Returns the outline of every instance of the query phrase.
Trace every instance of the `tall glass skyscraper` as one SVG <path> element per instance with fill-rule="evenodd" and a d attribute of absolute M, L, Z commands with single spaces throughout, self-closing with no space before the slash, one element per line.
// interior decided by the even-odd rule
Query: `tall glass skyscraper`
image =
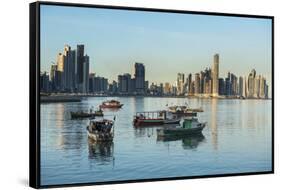
<path fill-rule="evenodd" d="M 218 96 L 219 84 L 218 77 L 219 79 L 219 54 L 215 54 L 214 57 L 213 65 L 212 70 L 212 95 L 214 96 Z"/>

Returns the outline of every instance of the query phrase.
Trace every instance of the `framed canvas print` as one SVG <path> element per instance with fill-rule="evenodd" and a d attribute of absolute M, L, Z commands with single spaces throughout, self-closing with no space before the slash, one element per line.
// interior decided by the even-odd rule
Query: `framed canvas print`
<path fill-rule="evenodd" d="M 274 75 L 274 20 L 273 16 L 250 15 L 141 8 L 47 2 L 35 2 L 30 4 L 30 186 L 37 188 L 99 184 L 152 181 L 274 173 Z"/>

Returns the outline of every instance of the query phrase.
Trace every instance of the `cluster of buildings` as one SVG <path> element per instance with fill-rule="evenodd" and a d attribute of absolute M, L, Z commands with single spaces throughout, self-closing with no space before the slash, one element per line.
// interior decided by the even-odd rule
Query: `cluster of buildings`
<path fill-rule="evenodd" d="M 97 76 L 93 73 L 90 74 L 89 83 L 89 89 L 88 93 L 92 93 L 98 95 L 145 95 L 147 94 L 148 86 L 148 81 L 145 81 L 145 68 L 144 64 L 140 63 L 135 63 L 134 66 L 133 73 L 132 75 L 128 73 L 118 75 L 117 80 L 113 80 L 110 84 L 108 81 L 108 79 L 103 77 Z"/>
<path fill-rule="evenodd" d="M 113 94 L 116 95 L 128 95 L 132 94 L 137 95 L 143 95 L 147 94 L 148 82 L 149 81 L 145 81 L 145 68 L 144 64 L 140 63 L 134 63 L 134 71 L 133 75 L 126 73 L 122 75 L 118 75 L 117 81 L 113 80 L 110 84 L 107 78 L 98 76 L 94 73 L 90 73 L 89 69 L 89 65 L 90 59 L 88 55 L 84 53 L 84 45 L 77 45 L 77 49 L 71 49 L 70 45 L 65 45 L 63 53 L 58 53 L 57 57 L 57 61 L 51 65 L 50 73 L 44 72 L 40 72 L 40 92 L 45 93 L 78 93 L 89 94 L 89 93 L 101 95 Z"/>
<path fill-rule="evenodd" d="M 207 97 L 231 97 L 254 98 L 268 98 L 268 86 L 265 77 L 256 74 L 256 71 L 253 69 L 247 77 L 237 77 L 235 74 L 228 72 L 226 78 L 219 78 L 219 54 L 215 54 L 214 57 L 212 68 L 206 68 L 205 70 L 194 74 L 194 79 L 191 73 L 185 78 L 185 73 L 178 73 L 176 82 L 173 86 L 169 83 L 165 83 L 163 91 L 164 95 L 190 96 Z"/>
<path fill-rule="evenodd" d="M 73 93 L 71 92 L 87 93 L 89 90 L 89 56 L 84 53 L 84 45 L 77 45 L 77 49 L 72 50 L 70 46 L 65 45 L 63 53 L 58 53 L 56 63 L 51 65 L 50 74 L 44 72 L 40 74 L 40 92 L 66 92 Z"/>
<path fill-rule="evenodd" d="M 219 54 L 214 55 L 212 68 L 207 68 L 203 71 L 194 74 L 194 76 L 190 73 L 186 78 L 184 73 L 178 73 L 176 82 L 172 84 L 168 82 L 157 84 L 152 82 L 149 86 L 149 81 L 145 80 L 145 67 L 143 63 L 135 63 L 132 74 L 126 73 L 118 75 L 115 80 L 111 82 L 105 77 L 98 76 L 94 73 L 89 73 L 89 64 L 90 60 L 88 55 L 84 53 L 84 45 L 77 45 L 77 48 L 72 50 L 70 46 L 66 45 L 63 52 L 58 54 L 57 58 L 57 62 L 52 65 L 50 73 L 44 72 L 40 75 L 41 92 L 52 93 L 78 93 L 98 95 L 137 95 L 160 96 L 187 96 L 210 97 L 232 97 L 255 98 L 268 98 L 268 86 L 264 77 L 255 73 L 257 72 L 253 69 L 247 77 L 237 77 L 235 74 L 228 72 L 226 78 L 219 78 Z"/>

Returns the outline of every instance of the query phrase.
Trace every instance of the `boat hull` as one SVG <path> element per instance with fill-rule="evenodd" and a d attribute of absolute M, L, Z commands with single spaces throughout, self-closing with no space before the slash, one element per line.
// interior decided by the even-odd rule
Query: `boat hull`
<path fill-rule="evenodd" d="M 206 124 L 202 124 L 200 127 L 192 128 L 186 129 L 188 128 L 169 128 L 161 129 L 157 129 L 157 136 L 161 137 L 166 136 L 184 136 L 193 135 L 202 134 L 202 130 L 204 129 L 205 125 Z"/>
<path fill-rule="evenodd" d="M 133 123 L 135 124 L 133 125 L 137 127 L 144 126 L 154 126 L 169 125 L 178 124 L 180 123 L 180 119 L 175 120 L 171 120 L 155 119 L 135 119 Z"/>
<path fill-rule="evenodd" d="M 79 114 L 75 113 L 71 113 L 71 118 L 73 119 L 77 119 L 90 118 L 99 117 L 103 117 L 103 113 L 85 113 Z"/>
<path fill-rule="evenodd" d="M 105 108 L 112 109 L 117 109 L 122 108 L 123 104 L 119 104 L 121 105 L 100 105 L 99 107 L 102 109 L 107 109 Z"/>
<path fill-rule="evenodd" d="M 174 119 L 176 120 L 172 119 L 174 120 L 164 120 L 164 125 L 169 125 L 176 124 L 180 124 L 180 119 Z"/>
<path fill-rule="evenodd" d="M 139 119 L 135 119 L 134 122 L 133 121 L 135 127 L 146 126 L 155 126 L 164 125 L 164 120 L 153 119 L 149 120 L 145 119 L 147 120 Z"/>
<path fill-rule="evenodd" d="M 80 114 L 71 113 L 71 118 L 73 119 L 77 119 L 90 118 L 94 118 L 95 116 L 94 112 L 93 114 L 86 113 Z"/>

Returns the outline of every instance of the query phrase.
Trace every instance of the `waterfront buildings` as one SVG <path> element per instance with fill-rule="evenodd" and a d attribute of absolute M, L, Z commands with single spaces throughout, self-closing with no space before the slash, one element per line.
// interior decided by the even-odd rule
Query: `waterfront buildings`
<path fill-rule="evenodd" d="M 127 73 L 123 75 L 118 75 L 118 92 L 121 94 L 127 94 L 131 93 L 134 85 L 132 83 L 136 81 L 134 80 L 132 80 L 131 75 L 128 73 Z"/>
<path fill-rule="evenodd" d="M 50 85 L 49 80 L 49 74 L 48 76 L 47 72 L 42 72 L 44 73 L 40 73 L 40 92 L 44 92 L 45 93 L 49 92 Z"/>
<path fill-rule="evenodd" d="M 77 45 L 77 50 L 72 50 L 69 45 L 65 45 L 62 53 L 58 53 L 56 63 L 51 65 L 50 74 L 50 87 L 49 91 L 56 92 L 62 92 L 71 93 L 76 92 L 81 93 L 85 93 L 89 92 L 89 66 L 90 62 L 89 57 L 90 56 L 84 55 L 84 45 Z"/>
<path fill-rule="evenodd" d="M 116 78 L 111 81 L 102 76 L 98 76 L 94 73 L 89 73 L 90 63 L 90 57 L 85 52 L 85 46 L 81 44 L 74 49 L 72 49 L 69 45 L 65 45 L 62 53 L 58 53 L 56 63 L 51 64 L 50 73 L 44 72 L 40 72 L 40 88 L 41 92 L 52 92 L 75 93 L 80 93 L 85 94 L 89 93 L 99 95 L 141 95 L 164 96 L 186 96 L 209 97 L 229 97 L 233 98 L 237 97 L 252 98 L 268 98 L 268 85 L 265 78 L 261 75 L 257 75 L 255 69 L 250 72 L 248 76 L 236 76 L 233 72 L 228 72 L 226 78 L 220 77 L 219 68 L 219 54 L 214 54 L 213 59 L 212 68 L 206 68 L 203 70 L 194 74 L 190 73 L 186 76 L 184 72 L 177 73 L 174 83 L 164 82 L 156 83 L 145 80 L 145 65 L 136 61 L 133 65 L 133 73 L 126 73 L 117 75 Z"/>
<path fill-rule="evenodd" d="M 95 76 L 95 73 L 91 73 L 89 76 L 89 92 L 92 93 L 99 94 L 103 94 L 108 92 L 108 79 L 103 77 Z"/>

